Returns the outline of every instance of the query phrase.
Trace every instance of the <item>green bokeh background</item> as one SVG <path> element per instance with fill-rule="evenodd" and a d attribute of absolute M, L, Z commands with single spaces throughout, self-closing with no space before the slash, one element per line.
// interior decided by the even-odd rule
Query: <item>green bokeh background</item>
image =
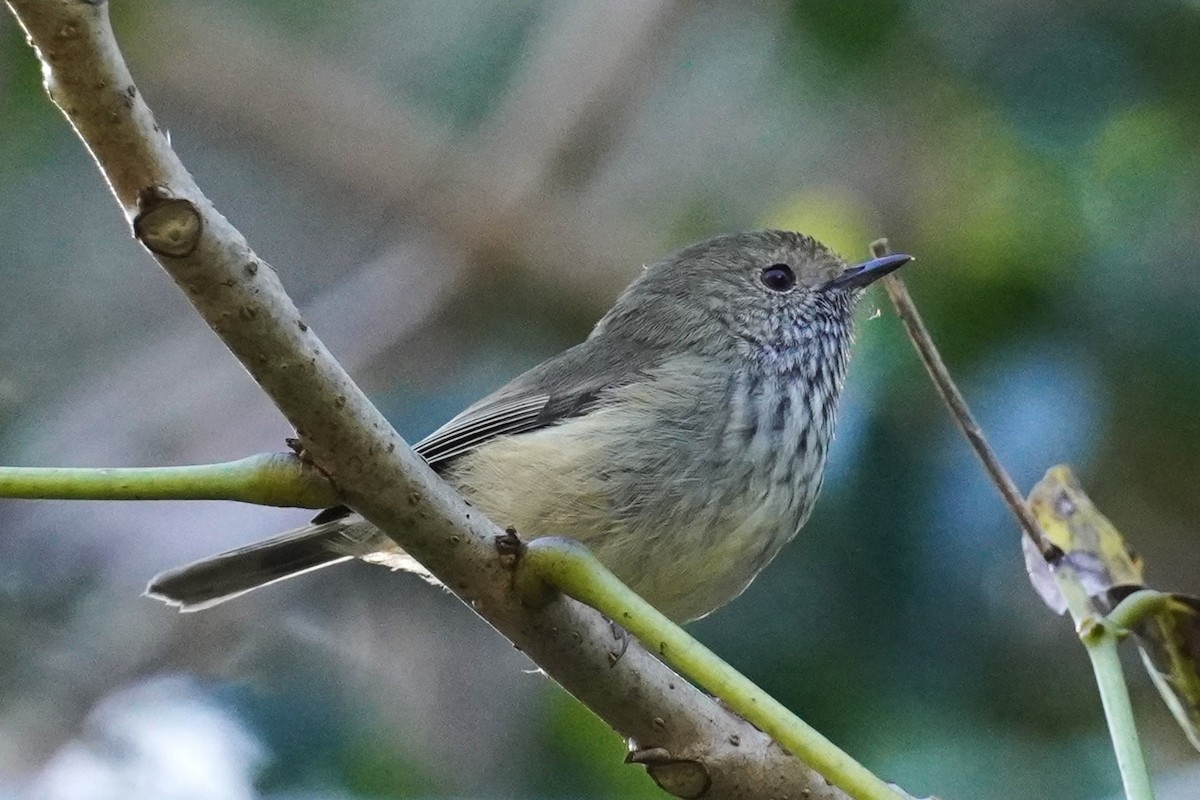
<path fill-rule="evenodd" d="M 1200 6 L 1194 3 L 843 2 L 341 2 L 116 3 L 115 25 L 137 80 L 199 182 L 270 262 L 352 371 L 406 436 L 419 437 L 486 390 L 582 337 L 640 265 L 699 237 L 771 224 L 804 230 L 855 259 L 880 234 L 920 260 L 905 273 L 913 294 L 1003 461 L 1026 490 L 1055 462 L 1073 463 L 1093 497 L 1145 557 L 1156 586 L 1200 593 L 1200 147 Z M 411 578 L 356 564 L 307 577 L 201 615 L 181 617 L 136 596 L 151 573 L 299 522 L 305 515 L 219 504 L 126 506 L 5 501 L 0 518 L 0 798 L 653 797 L 659 793 L 637 769 L 621 765 L 625 745 L 455 601 Z M 883 776 L 914 793 L 953 798 L 1112 798 L 1120 788 L 1087 663 L 1066 622 L 1043 609 L 1024 578 L 1016 529 L 947 418 L 880 293 L 868 296 L 824 496 L 804 532 L 740 599 L 691 628 L 700 639 Z M 162 464 L 230 458 L 277 447 L 289 432 L 130 237 L 86 154 L 40 91 L 38 69 L 11 16 L 0 19 L 0 459 L 8 464 Z M 1131 686 L 1152 768 L 1167 800 L 1200 795 L 1199 762 L 1132 659 Z M 622 52 L 610 87 L 588 94 L 612 74 L 580 54 Z M 384 278 L 394 282 L 395 307 L 364 311 Z M 348 127 L 304 128 L 331 113 Z"/>

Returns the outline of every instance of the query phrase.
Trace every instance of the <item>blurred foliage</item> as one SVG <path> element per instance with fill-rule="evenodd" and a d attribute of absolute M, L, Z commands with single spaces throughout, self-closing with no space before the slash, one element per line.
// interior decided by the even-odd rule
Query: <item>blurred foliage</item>
<path fill-rule="evenodd" d="M 987 432 L 1020 485 L 1029 487 L 1051 463 L 1072 462 L 1115 525 L 1136 535 L 1162 586 L 1200 591 L 1194 532 L 1200 518 L 1200 9 L 1196 4 L 869 0 L 683 4 L 666 28 L 648 36 L 635 87 L 600 108 L 607 129 L 545 158 L 556 169 L 529 196 L 572 212 L 550 218 L 543 232 L 584 224 L 574 251 L 547 254 L 538 240 L 494 256 L 478 243 L 532 235 L 502 228 L 481 234 L 448 226 L 436 214 L 447 185 L 492 179 L 502 165 L 534 172 L 538 161 L 473 165 L 455 148 L 491 131 L 546 40 L 585 3 L 359 0 L 336 8 L 274 1 L 167 4 L 152 14 L 118 3 L 116 25 L 143 88 L 188 163 L 304 304 L 319 305 L 397 243 L 435 241 L 411 273 L 413 286 L 441 280 L 427 316 L 396 310 L 396 334 L 355 369 L 405 435 L 420 436 L 485 391 L 583 336 L 611 300 L 595 286 L 622 286 L 644 261 L 721 230 L 773 224 L 813 233 L 853 260 L 887 234 L 895 248 L 918 256 L 905 277 Z M 206 775 L 243 774 L 246 797 L 656 797 L 647 778 L 621 763 L 625 746 L 598 721 L 541 678 L 522 674 L 507 646 L 455 605 L 420 586 L 371 569 L 333 570 L 249 597 L 219 612 L 181 619 L 134 601 L 149 573 L 245 540 L 278 520 L 235 522 L 230 510 L 82 517 L 0 503 L 0 795 L 79 798 L 219 796 L 187 788 L 177 768 L 168 786 L 152 783 L 150 743 L 175 736 L 167 720 L 125 750 L 99 758 L 105 776 L 54 784 L 93 729 L 114 736 L 132 687 L 181 671 L 213 677 L 177 693 L 179 710 L 198 691 L 263 748 L 266 758 L 191 754 Z M 1085 658 L 1069 629 L 1046 616 L 1025 583 L 1015 527 L 951 426 L 882 296 L 867 298 L 825 494 L 805 531 L 739 600 L 693 626 L 695 634 L 833 739 L 912 793 L 971 798 L 1053 797 L 1065 800 L 1111 797 L 1119 785 Z M 239 370 L 198 376 L 182 398 L 167 391 L 180 380 L 170 362 L 216 346 L 132 244 L 84 152 L 41 95 L 38 72 L 11 19 L 0 21 L 0 452 L 5 463 L 165 461 L 226 456 L 287 435 L 274 415 L 251 433 L 219 434 L 252 412 L 243 405 L 204 417 L 200 397 L 213 402 L 244 389 Z M 186 12 L 215 48 L 225 35 L 251 36 L 267 55 L 325 64 L 361 83 L 364 115 L 386 96 L 401 115 L 445 126 L 436 170 L 472 167 L 423 195 L 386 195 L 386 181 L 339 183 L 333 164 L 255 123 L 258 109 L 229 111 L 180 76 L 204 67 L 194 48 L 172 44 L 160 21 Z M 1163 776 L 1195 768 L 1173 722 L 1142 677 L 1132 685 L 1154 768 Z M 145 382 L 137 396 L 82 433 L 55 437 L 63 419 L 108 396 L 110 377 Z M 586 252 L 587 242 L 637 254 L 616 266 Z M 335 312 L 321 331 L 355 327 L 354 309 Z M 129 419 L 136 434 L 108 443 L 101 431 Z M 568 61 L 557 73 L 586 76 L 591 66 Z M 583 167 L 556 164 L 562 153 L 576 153 Z"/>

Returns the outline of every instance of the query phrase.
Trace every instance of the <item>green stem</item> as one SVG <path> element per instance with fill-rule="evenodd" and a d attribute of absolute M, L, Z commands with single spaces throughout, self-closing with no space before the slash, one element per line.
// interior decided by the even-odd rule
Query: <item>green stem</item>
<path fill-rule="evenodd" d="M 229 500 L 264 505 L 309 508 L 322 508 L 339 503 L 337 494 L 328 480 L 316 469 L 292 453 L 258 454 L 235 461 L 207 465 L 137 468 L 46 468 L 0 467 L 0 498 L 116 500 Z"/>
<path fill-rule="evenodd" d="M 1127 800 L 1155 800 L 1148 770 L 1140 744 L 1129 696 L 1117 648 L 1118 641 L 1115 632 L 1109 630 L 1090 643 L 1085 641 L 1099 690 Z"/>
<path fill-rule="evenodd" d="M 1109 618 L 1097 616 L 1090 599 L 1074 572 L 1068 565 L 1055 570 L 1055 576 L 1090 660 L 1098 687 L 1125 794 L 1127 800 L 1154 800 L 1154 794 L 1139 737 L 1117 647 L 1124 630 Z M 1134 613 L 1145 614 L 1144 605 L 1153 602 L 1152 598 L 1143 598 L 1128 606 L 1124 602 L 1118 606 L 1122 619 L 1135 619 Z"/>
<path fill-rule="evenodd" d="M 1147 615 L 1158 612 L 1164 608 L 1170 599 L 1170 594 L 1148 589 L 1141 589 L 1129 595 L 1116 606 L 1107 616 L 1108 622 L 1120 629 L 1127 630 Z"/>
<path fill-rule="evenodd" d="M 666 663 L 705 688 L 856 800 L 903 800 L 906 796 L 896 791 L 710 651 L 628 588 L 579 543 L 560 537 L 545 537 L 529 541 L 516 574 L 517 588 L 526 598 L 546 599 L 548 585 L 600 611 L 640 641 Z"/>

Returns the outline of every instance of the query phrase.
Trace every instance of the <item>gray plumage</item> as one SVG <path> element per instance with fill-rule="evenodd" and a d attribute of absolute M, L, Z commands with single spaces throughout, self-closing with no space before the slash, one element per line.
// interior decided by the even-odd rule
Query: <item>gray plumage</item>
<path fill-rule="evenodd" d="M 819 491 L 849 352 L 853 306 L 864 285 L 908 260 L 907 255 L 879 259 L 854 268 L 809 237 L 780 230 L 723 236 L 699 243 L 645 269 L 583 342 L 542 363 L 462 412 L 414 447 L 494 523 L 515 527 L 521 536 L 568 535 L 581 541 L 624 581 L 667 615 L 682 621 L 700 617 L 739 594 L 806 521 Z M 319 514 L 312 525 L 157 576 L 147 592 L 189 611 L 204 608 L 266 584 L 353 557 L 401 568 L 416 567 L 388 538 L 348 508 Z"/>

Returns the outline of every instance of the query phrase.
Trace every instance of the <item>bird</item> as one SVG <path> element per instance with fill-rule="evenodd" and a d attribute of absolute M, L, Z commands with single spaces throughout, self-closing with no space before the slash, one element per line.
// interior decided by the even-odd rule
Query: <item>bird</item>
<path fill-rule="evenodd" d="M 806 523 L 819 493 L 851 349 L 855 303 L 869 284 L 913 259 L 905 254 L 888 255 L 853 265 L 808 235 L 790 231 L 763 230 L 717 236 L 687 247 L 644 268 L 582 342 L 544 361 L 462 411 L 416 444 L 413 449 L 490 520 L 527 538 L 556 535 L 577 539 L 626 584 L 671 619 L 682 623 L 702 617 L 739 595 Z M 338 507 L 321 512 L 309 525 L 163 573 L 152 579 L 146 593 L 188 612 L 205 609 L 271 583 L 354 558 L 399 569 L 421 570 L 392 540 L 350 508 Z"/>

